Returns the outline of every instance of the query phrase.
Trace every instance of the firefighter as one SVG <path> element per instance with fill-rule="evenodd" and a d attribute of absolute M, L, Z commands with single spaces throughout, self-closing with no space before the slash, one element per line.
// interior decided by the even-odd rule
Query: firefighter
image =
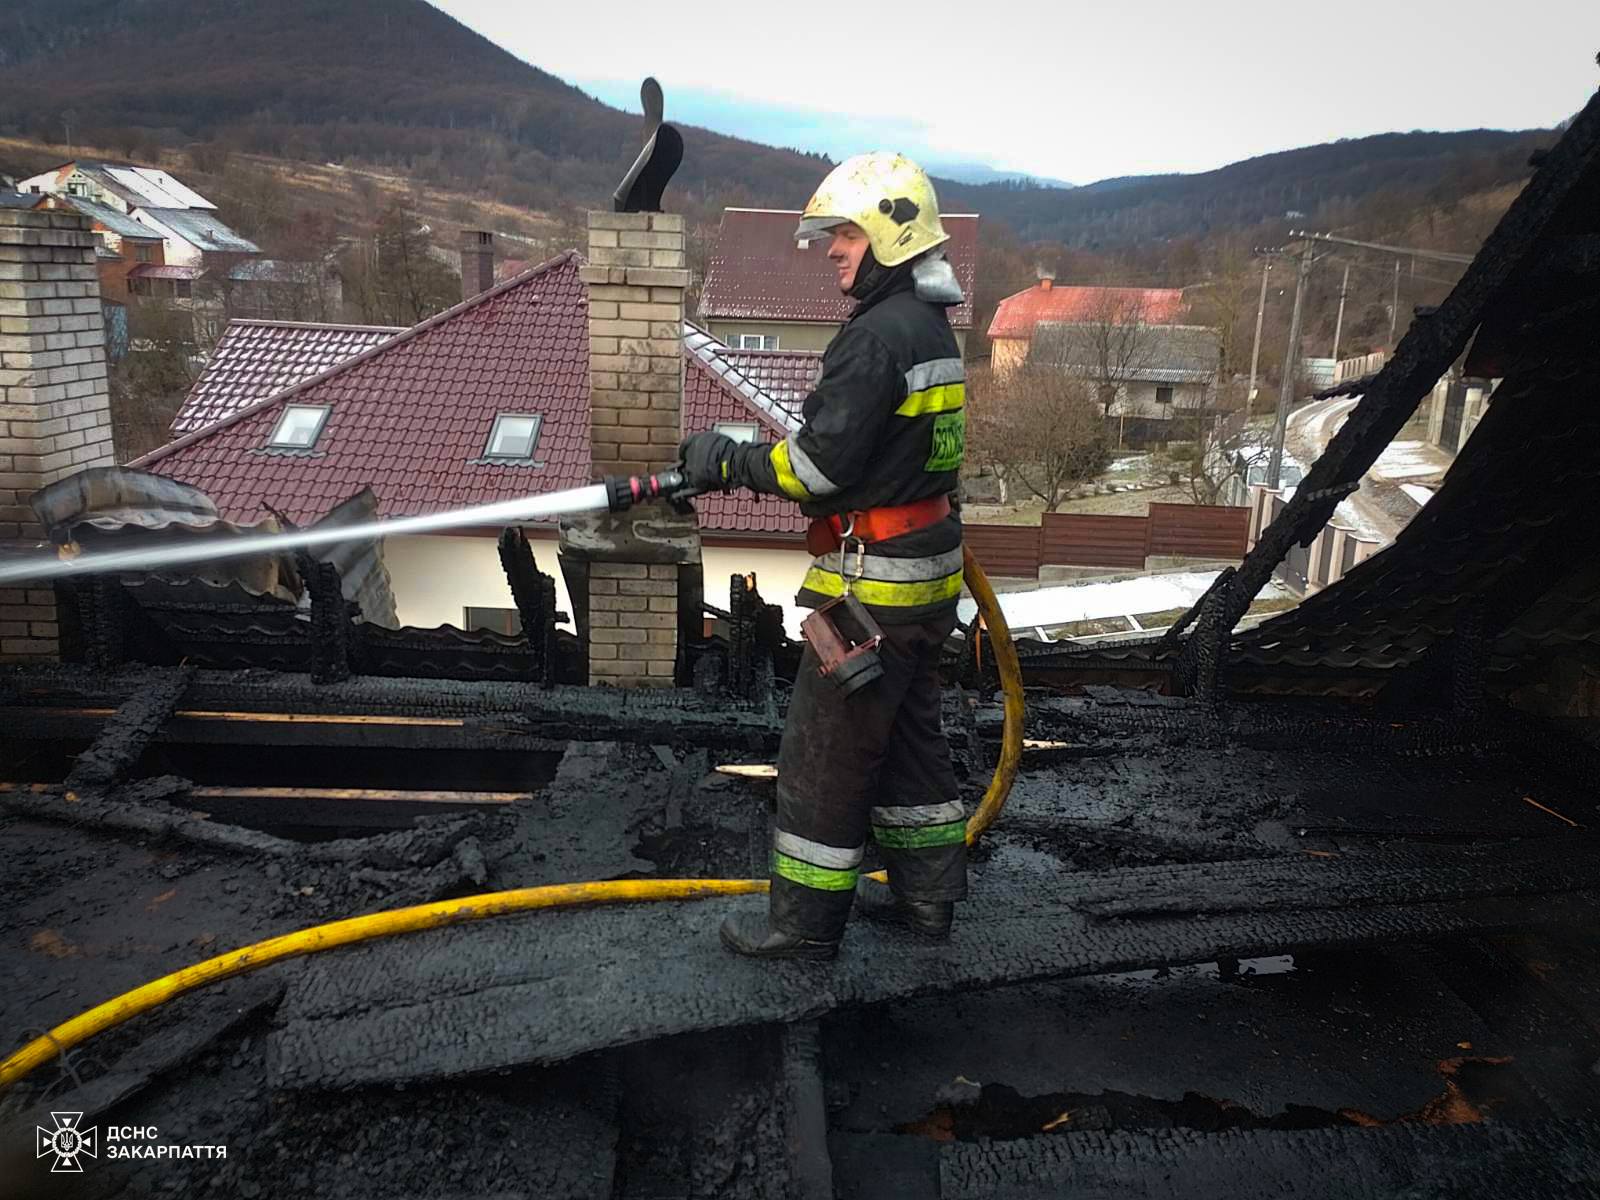
<path fill-rule="evenodd" d="M 744 487 L 797 501 L 812 520 L 807 546 L 815 556 L 796 602 L 814 609 L 850 590 L 882 628 L 882 676 L 849 694 L 819 672 L 819 657 L 808 644 L 796 680 L 778 760 L 777 826 L 768 914 L 740 913 L 724 922 L 720 936 L 730 951 L 757 957 L 833 958 L 854 902 L 864 914 L 933 938 L 949 936 L 955 902 L 966 895 L 965 818 L 941 723 L 940 649 L 954 627 L 963 574 L 961 522 L 951 503 L 964 451 L 964 371 L 946 309 L 963 298 L 942 246 L 947 240 L 929 177 L 905 156 L 878 152 L 850 158 L 828 174 L 807 205 L 794 236 L 802 244 L 826 239 L 840 290 L 857 303 L 824 355 L 820 380 L 804 402 L 802 427 L 777 444 L 740 444 L 715 431 L 692 435 L 679 448 L 689 484 L 706 490 Z M 869 830 L 888 868 L 889 887 L 858 878 Z"/>

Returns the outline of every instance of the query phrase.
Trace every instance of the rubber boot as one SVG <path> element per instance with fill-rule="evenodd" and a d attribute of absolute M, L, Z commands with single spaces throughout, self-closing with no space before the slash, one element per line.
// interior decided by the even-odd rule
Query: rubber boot
<path fill-rule="evenodd" d="M 872 920 L 901 926 L 921 936 L 933 939 L 949 938 L 954 916 L 954 901 L 912 901 L 901 898 L 887 885 L 864 879 L 858 883 L 855 899 L 855 911 Z"/>
<path fill-rule="evenodd" d="M 737 954 L 758 958 L 793 958 L 823 960 L 833 959 L 837 954 L 841 942 L 811 940 L 772 929 L 764 913 L 749 912 L 735 914 L 725 919 L 720 930 L 721 940 L 725 947 Z"/>

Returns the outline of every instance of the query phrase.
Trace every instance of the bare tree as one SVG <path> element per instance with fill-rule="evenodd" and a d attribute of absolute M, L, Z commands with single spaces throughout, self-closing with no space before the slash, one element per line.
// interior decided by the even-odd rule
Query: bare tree
<path fill-rule="evenodd" d="M 167 442 L 169 426 L 200 371 L 193 310 L 170 300 L 142 299 L 131 302 L 127 308 L 129 351 L 109 372 L 110 407 L 117 453 L 126 462 Z"/>
<path fill-rule="evenodd" d="M 1103 287 L 1085 312 L 1071 323 L 1043 323 L 1035 333 L 1028 360 L 1030 367 L 1062 373 L 1084 381 L 1107 422 L 1113 417 L 1130 384 L 1147 374 L 1159 349 L 1146 291 L 1142 289 Z M 1122 444 L 1120 423 L 1117 444 Z"/>
<path fill-rule="evenodd" d="M 1084 379 L 1058 370 L 1025 368 L 999 377 L 986 370 L 973 372 L 968 383 L 968 452 L 973 461 L 994 472 L 1002 484 L 1002 503 L 1013 485 L 1043 501 L 1046 511 L 1056 511 L 1072 484 L 1097 476 L 1105 467 L 1109 458 L 1103 422 L 1091 387 Z"/>
<path fill-rule="evenodd" d="M 408 204 L 394 204 L 384 212 L 370 235 L 348 249 L 341 272 L 346 300 L 359 310 L 362 321 L 409 326 L 446 308 L 460 299 L 460 279 L 434 248 L 431 230 Z"/>

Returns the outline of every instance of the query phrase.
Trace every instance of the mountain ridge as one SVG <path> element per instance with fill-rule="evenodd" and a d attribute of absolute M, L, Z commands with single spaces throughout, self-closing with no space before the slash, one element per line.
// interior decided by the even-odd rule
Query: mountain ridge
<path fill-rule="evenodd" d="M 13 0 L 15 36 L 0 41 L 0 131 L 119 147 L 135 158 L 141 149 L 213 142 L 236 149 L 307 162 L 362 162 L 544 212 L 603 205 L 640 144 L 642 119 L 606 105 L 502 48 L 422 0 L 277 0 L 270 6 L 243 0 Z M 1497 186 L 1525 176 L 1527 152 L 1550 136 L 1542 131 L 1468 131 L 1451 133 L 1391 133 L 1277 152 L 1200 173 L 1129 177 L 1070 188 L 1013 179 L 973 184 L 940 177 L 941 202 L 1010 227 L 1018 237 L 1101 252 L 1135 244 L 1252 230 L 1296 210 L 1308 221 L 1330 223 L 1379 193 L 1394 193 L 1409 203 Z M 827 158 L 688 127 L 686 158 L 669 194 L 693 218 L 710 221 L 723 205 L 798 207 L 830 164 Z M 60 79 L 77 81 L 64 95 Z"/>

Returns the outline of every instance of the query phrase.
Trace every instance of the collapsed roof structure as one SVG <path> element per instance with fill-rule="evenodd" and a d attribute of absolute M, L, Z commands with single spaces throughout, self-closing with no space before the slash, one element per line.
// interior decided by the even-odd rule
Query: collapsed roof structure
<path fill-rule="evenodd" d="M 1594 705 L 1593 481 L 1600 464 L 1591 394 L 1600 358 L 1600 98 L 1574 119 L 1445 304 L 1417 322 L 1253 553 L 1162 639 L 1086 647 L 1052 643 L 1024 657 L 1031 745 L 1003 816 L 980 846 L 972 896 L 948 945 L 853 926 L 837 964 L 757 963 L 725 956 L 712 933 L 730 900 L 562 910 L 446 928 L 313 956 L 186 997 L 58 1059 L 6 1095 L 7 1113 L 34 1125 L 65 1109 L 120 1127 L 158 1125 L 168 1143 L 229 1146 L 223 1162 L 90 1164 L 84 1180 L 141 1194 L 175 1178 L 188 1195 L 1001 1197 L 1583 1196 L 1600 1189 L 1600 1023 Z M 770 758 L 782 725 L 786 644 L 751 584 L 733 582 L 724 645 L 686 647 L 695 686 L 643 691 L 562 684 L 532 669 L 497 679 L 429 679 L 426 664 L 317 684 L 308 671 L 74 662 L 0 672 L 0 850 L 9 866 L 4 1021 L 17 1037 L 210 952 L 336 917 L 498 889 L 587 879 L 763 876 L 771 785 L 713 769 Z M 1289 546 L 1311 538 L 1450 362 L 1467 350 L 1506 384 L 1434 500 L 1396 543 L 1293 612 L 1239 633 L 1236 622 Z M 990 658 L 968 643 L 951 650 L 945 724 L 970 796 L 989 778 L 1000 720 Z"/>

